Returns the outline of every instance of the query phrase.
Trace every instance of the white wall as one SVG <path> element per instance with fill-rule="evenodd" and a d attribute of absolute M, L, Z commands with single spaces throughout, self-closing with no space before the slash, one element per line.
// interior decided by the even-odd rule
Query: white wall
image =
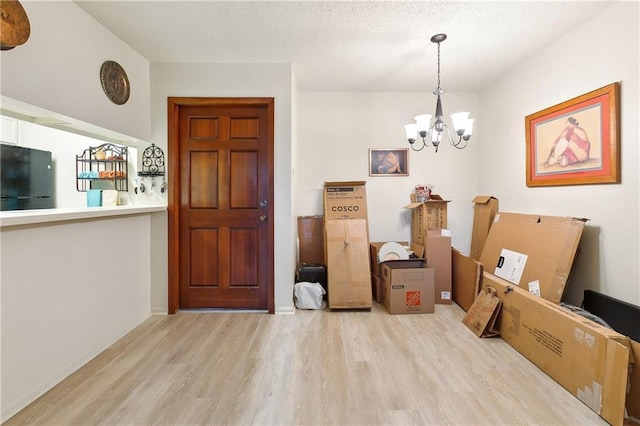
<path fill-rule="evenodd" d="M 292 233 L 292 158 L 291 150 L 292 130 L 292 92 L 292 72 L 290 64 L 276 64 L 262 65 L 154 63 L 151 67 L 151 100 L 152 140 L 166 151 L 167 145 L 167 97 L 275 97 L 275 281 L 275 306 L 277 312 L 292 312 L 293 308 L 292 300 L 295 263 L 294 235 Z M 159 274 L 152 277 L 152 310 L 157 311 L 167 310 L 167 284 L 166 275 Z M 153 235 L 153 246 L 167 247 L 167 234 L 166 229 L 163 235 Z M 167 261 L 166 257 L 154 259 L 157 271 L 167 271 Z M 167 222 L 156 214 L 158 222 Z"/>
<path fill-rule="evenodd" d="M 150 315 L 150 256 L 157 253 L 150 245 L 150 220 L 156 215 L 133 215 L 109 219 L 66 222 L 36 226 L 2 227 L 0 234 L 0 278 L 2 286 L 1 313 L 2 340 L 1 345 L 1 416 L 3 421 L 92 358 Z M 112 34 L 70 1 L 22 2 L 31 22 L 31 35 L 27 43 L 2 53 L 0 67 L 2 109 L 35 105 L 33 117 L 50 117 L 47 112 L 55 113 L 53 117 L 68 117 L 91 128 L 109 129 L 109 137 L 149 140 L 150 127 L 149 62 Z M 53 151 L 56 164 L 56 193 L 59 207 L 77 207 L 85 204 L 84 195 L 75 192 L 75 156 L 79 148 L 93 143 L 73 134 L 53 135 L 40 126 L 21 124 L 18 131 L 19 144 Z M 115 105 L 104 95 L 99 76 L 100 67 L 105 60 L 115 60 L 126 69 L 131 86 L 131 97 L 125 105 Z"/>
<path fill-rule="evenodd" d="M 435 114 L 436 99 L 432 93 L 327 93 L 299 92 L 297 121 L 298 155 L 296 193 L 296 212 L 298 216 L 322 214 L 322 190 L 325 181 L 366 180 L 370 241 L 410 241 L 411 210 L 402 208 L 410 202 L 409 196 L 416 184 L 430 183 L 435 186 L 434 192 L 451 201 L 448 206 L 448 226 L 452 231 L 452 245 L 465 253 L 469 253 L 473 211 L 472 199 L 477 195 L 477 156 L 484 143 L 480 132 L 475 132 L 467 149 L 459 150 L 443 142 L 437 153 L 431 147 L 419 152 L 409 151 L 409 177 L 369 177 L 369 148 L 409 148 L 403 125 L 413 121 L 413 117 L 421 113 Z M 444 93 L 442 100 L 447 123 L 451 124 L 448 115 L 461 110 L 469 111 L 474 119 L 478 117 L 476 94 Z"/>
<path fill-rule="evenodd" d="M 1 315 L 1 387 L 2 391 L 1 412 L 3 422 L 109 346 L 149 316 L 150 222 L 148 215 L 135 215 L 108 219 L 52 223 L 45 225 L 2 227 L 0 234 L 1 262 L 0 280 L 2 284 Z"/>
<path fill-rule="evenodd" d="M 76 119 L 133 137 L 148 140 L 150 126 L 149 93 L 149 62 L 78 7 L 72 1 L 50 1 L 38 2 L 24 1 L 23 6 L 29 18 L 31 30 L 30 38 L 25 44 L 1 53 L 1 83 L 2 95 Z M 102 63 L 107 60 L 116 61 L 125 69 L 130 83 L 131 94 L 127 104 L 117 106 L 105 96 L 100 81 L 100 70 Z"/>
<path fill-rule="evenodd" d="M 491 133 L 492 137 L 483 139 L 483 148 L 479 153 L 478 191 L 497 196 L 500 202 L 500 209 L 506 211 L 590 218 L 582 240 L 582 248 L 565 295 L 568 302 L 579 305 L 586 287 L 640 306 L 639 244 L 640 239 L 638 127 L 639 107 L 639 2 L 620 2 L 520 65 L 494 84 L 481 92 L 479 98 L 479 128 L 484 134 Z M 527 188 L 525 176 L 525 149 L 524 122 L 525 116 L 617 81 L 621 82 L 621 125 L 622 179 L 620 184 Z"/>

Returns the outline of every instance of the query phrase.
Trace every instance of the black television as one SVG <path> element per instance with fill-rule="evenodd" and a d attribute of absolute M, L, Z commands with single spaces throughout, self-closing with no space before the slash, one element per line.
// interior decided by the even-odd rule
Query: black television
<path fill-rule="evenodd" d="M 7 144 L 0 144 L 0 211 L 15 210 L 54 208 L 54 202 L 52 192 L 52 153 L 47 151 Z"/>

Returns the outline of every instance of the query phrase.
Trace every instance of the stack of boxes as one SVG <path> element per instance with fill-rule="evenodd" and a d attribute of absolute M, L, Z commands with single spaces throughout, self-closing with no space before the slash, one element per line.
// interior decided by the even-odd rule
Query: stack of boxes
<path fill-rule="evenodd" d="M 447 207 L 450 200 L 443 200 L 441 196 L 433 193 L 428 201 L 417 201 L 415 194 L 411 194 L 411 203 L 404 207 L 412 211 L 411 237 L 412 247 L 422 246 L 429 267 L 435 268 L 435 304 L 443 304 L 450 305 L 452 301 L 452 268 L 451 245 L 451 233 L 447 226 Z"/>
<path fill-rule="evenodd" d="M 411 241 L 411 250 L 415 255 L 415 259 L 386 261 L 378 265 L 377 252 L 384 243 L 372 243 L 370 247 L 373 277 L 372 286 L 380 289 L 381 297 L 375 299 L 382 302 L 388 311 L 393 314 L 406 313 L 434 313 L 436 304 L 451 304 L 451 235 L 447 227 L 447 207 L 448 201 L 435 194 L 428 200 L 419 202 L 412 193 L 410 204 L 404 207 L 412 210 Z M 379 278 L 374 274 L 377 270 L 380 274 Z"/>

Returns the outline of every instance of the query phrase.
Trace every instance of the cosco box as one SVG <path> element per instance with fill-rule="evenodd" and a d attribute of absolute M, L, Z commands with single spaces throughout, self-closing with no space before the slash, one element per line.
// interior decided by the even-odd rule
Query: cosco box
<path fill-rule="evenodd" d="M 367 203 L 365 185 L 365 181 L 349 181 L 347 182 L 325 182 L 324 187 L 324 212 L 325 220 L 340 219 L 368 219 L 367 214 Z"/>

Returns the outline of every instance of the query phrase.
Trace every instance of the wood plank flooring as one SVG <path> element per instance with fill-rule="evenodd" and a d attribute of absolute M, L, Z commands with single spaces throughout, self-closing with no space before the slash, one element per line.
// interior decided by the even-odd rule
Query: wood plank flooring
<path fill-rule="evenodd" d="M 456 305 L 437 305 L 435 314 L 409 315 L 389 315 L 380 304 L 374 304 L 372 311 L 297 311 L 295 315 L 272 315 L 256 313 L 179 313 L 173 316 L 153 316 L 93 360 L 5 423 L 9 425 L 515 425 L 603 425 L 607 423 L 499 338 L 478 339 L 460 322 L 465 312 Z"/>

